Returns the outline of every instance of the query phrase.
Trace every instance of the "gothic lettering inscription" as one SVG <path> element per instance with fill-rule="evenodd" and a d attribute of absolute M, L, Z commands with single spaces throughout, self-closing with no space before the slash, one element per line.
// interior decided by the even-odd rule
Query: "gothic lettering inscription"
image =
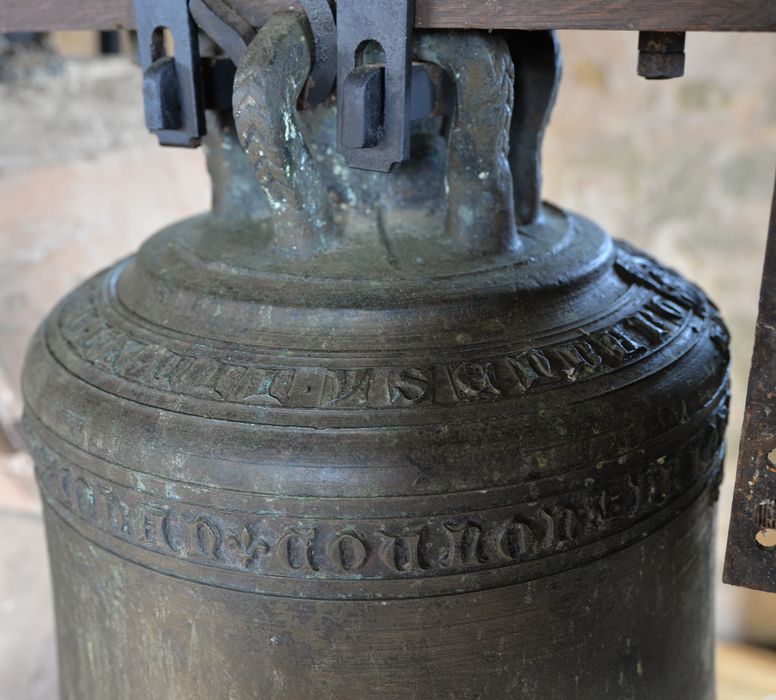
<path fill-rule="evenodd" d="M 93 297 L 86 310 L 74 301 L 65 306 L 59 319 L 62 336 L 76 355 L 93 366 L 125 380 L 160 390 L 231 403 L 310 409 L 378 409 L 453 405 L 475 401 L 490 401 L 519 396 L 543 387 L 581 381 L 624 365 L 664 345 L 679 332 L 692 313 L 671 299 L 656 294 L 634 313 L 607 328 L 592 332 L 578 331 L 578 336 L 566 341 L 490 358 L 458 363 L 409 367 L 376 367 L 345 369 L 261 367 L 250 364 L 239 364 L 215 357 L 190 355 L 132 336 L 130 332 L 104 319 Z"/>
<path fill-rule="evenodd" d="M 42 444 L 35 445 L 36 466 L 44 495 L 48 502 L 87 536 L 99 537 L 110 550 L 113 542 L 122 542 L 134 549 L 193 564 L 205 564 L 247 574 L 309 578 L 412 577 L 481 570 L 517 564 L 577 548 L 622 531 L 646 517 L 663 510 L 683 494 L 706 483 L 720 453 L 724 406 L 678 452 L 661 456 L 642 468 L 618 470 L 601 482 L 589 477 L 574 491 L 525 503 L 464 514 L 419 519 L 410 517 L 381 520 L 299 520 L 278 514 L 250 517 L 243 513 L 182 503 L 151 492 L 118 485 L 68 461 Z"/>

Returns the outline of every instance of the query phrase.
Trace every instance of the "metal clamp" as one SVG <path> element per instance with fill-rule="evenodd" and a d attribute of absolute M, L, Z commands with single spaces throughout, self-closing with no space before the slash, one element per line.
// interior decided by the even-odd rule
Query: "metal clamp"
<path fill-rule="evenodd" d="M 447 80 L 435 66 L 412 63 L 412 32 L 415 0 L 339 0 L 336 23 L 331 0 L 301 0 L 313 39 L 313 65 L 300 100 L 301 107 L 313 107 L 328 98 L 338 80 L 339 146 L 349 166 L 386 172 L 395 164 L 409 159 L 409 121 L 449 112 Z M 234 0 L 135 0 L 141 65 L 144 73 L 144 96 L 147 127 L 158 135 L 161 145 L 197 147 L 205 131 L 204 109 L 210 107 L 206 97 L 215 91 L 202 81 L 230 80 L 234 72 L 205 70 L 199 54 L 198 30 L 202 30 L 237 66 L 257 32 Z M 175 45 L 174 55 L 166 55 L 163 30 L 171 32 Z"/>
<path fill-rule="evenodd" d="M 414 0 L 339 0 L 337 17 L 338 109 L 339 148 L 349 166 L 386 172 L 394 165 L 409 158 L 409 130 L 412 86 L 411 55 L 411 35 L 414 22 Z"/>
<path fill-rule="evenodd" d="M 205 125 L 197 29 L 189 13 L 188 0 L 168 0 L 161 2 L 154 0 L 136 0 L 135 4 L 138 41 L 139 60 L 143 71 L 143 91 L 147 127 L 156 133 L 162 145 L 194 147 L 198 145 L 205 132 Z M 164 34 L 165 29 L 172 35 L 175 48 L 174 55 L 167 55 Z"/>

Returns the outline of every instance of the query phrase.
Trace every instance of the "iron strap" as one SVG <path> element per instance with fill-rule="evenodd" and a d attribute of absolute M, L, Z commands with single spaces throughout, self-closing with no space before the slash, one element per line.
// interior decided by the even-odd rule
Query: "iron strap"
<path fill-rule="evenodd" d="M 776 365 L 773 360 L 776 355 L 776 192 L 775 188 L 765 259 L 754 348 L 742 434 L 723 578 L 726 583 L 776 593 L 776 410 Z"/>

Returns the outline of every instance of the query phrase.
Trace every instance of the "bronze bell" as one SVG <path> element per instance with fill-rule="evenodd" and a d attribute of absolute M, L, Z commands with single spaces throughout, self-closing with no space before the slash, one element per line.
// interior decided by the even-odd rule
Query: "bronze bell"
<path fill-rule="evenodd" d="M 712 544 L 728 397 L 727 332 L 714 307 L 697 288 L 585 219 L 539 201 L 536 154 L 545 119 L 513 119 L 514 53 L 504 35 L 473 32 L 417 33 L 414 58 L 442 68 L 455 86 L 453 112 L 414 125 L 411 159 L 387 174 L 349 169 L 335 149 L 335 101 L 297 112 L 297 99 L 310 69 L 310 43 L 302 14 L 274 16 L 251 44 L 236 77 L 234 114 L 210 114 L 209 162 L 214 182 L 213 211 L 158 232 L 133 256 L 84 284 L 57 307 L 32 342 L 25 370 L 26 428 L 43 494 L 55 592 L 62 689 L 64 698 L 621 698 L 700 699 L 713 697 Z M 532 93 L 545 113 L 554 96 L 555 72 Z"/>

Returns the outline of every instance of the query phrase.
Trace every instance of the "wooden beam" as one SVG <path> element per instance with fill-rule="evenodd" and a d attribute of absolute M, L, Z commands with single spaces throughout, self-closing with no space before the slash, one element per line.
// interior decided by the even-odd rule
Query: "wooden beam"
<path fill-rule="evenodd" d="M 0 0 L 0 32 L 31 31 L 86 30 L 107 30 L 117 28 L 135 28 L 133 0 Z"/>
<path fill-rule="evenodd" d="M 417 0 L 416 26 L 429 28 L 560 29 L 731 31 L 776 31 L 776 0 Z M 71 30 L 75 29 L 98 30 L 134 27 L 133 0 L 0 0 L 0 32 Z M 243 4 L 252 6 L 257 23 L 263 22 L 270 13 L 295 6 L 294 0 L 243 0 Z"/>

